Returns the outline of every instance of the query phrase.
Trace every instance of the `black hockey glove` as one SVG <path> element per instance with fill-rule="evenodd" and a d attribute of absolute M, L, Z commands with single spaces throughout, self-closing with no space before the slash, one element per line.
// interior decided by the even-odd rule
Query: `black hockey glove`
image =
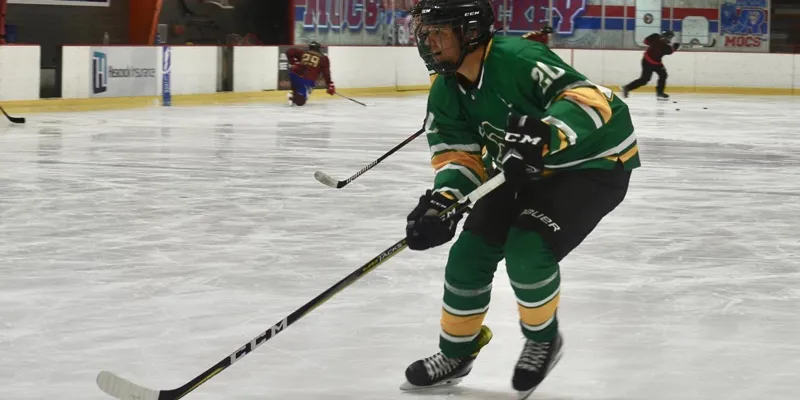
<path fill-rule="evenodd" d="M 427 190 L 425 194 L 420 197 L 419 203 L 413 211 L 407 216 L 406 239 L 409 248 L 413 250 L 424 250 L 441 245 L 451 240 L 454 236 L 458 222 L 461 218 L 460 214 L 451 218 L 445 222 L 441 221 L 438 214 L 456 202 L 455 200 L 451 200 L 438 193 Z"/>
<path fill-rule="evenodd" d="M 508 183 L 513 186 L 518 186 L 528 181 L 539 179 L 544 169 L 544 163 L 542 153 L 544 146 L 549 146 L 551 131 L 550 126 L 534 117 L 520 116 L 509 113 L 505 137 L 503 143 L 503 152 L 499 158 Z"/>
<path fill-rule="evenodd" d="M 681 44 L 679 43 L 674 43 L 672 44 L 673 50 L 677 51 L 680 48 Z"/>

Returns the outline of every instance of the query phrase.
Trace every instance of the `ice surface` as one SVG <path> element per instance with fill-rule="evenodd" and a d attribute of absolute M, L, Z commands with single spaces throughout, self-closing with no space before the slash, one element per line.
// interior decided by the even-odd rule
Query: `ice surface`
<path fill-rule="evenodd" d="M 95 385 L 95 375 L 105 368 L 152 389 L 172 389 L 190 380 L 402 237 L 405 218 L 433 177 L 423 137 L 343 189 L 327 188 L 312 178 L 317 168 L 340 180 L 346 178 L 420 128 L 426 98 L 414 97 L 367 99 L 368 109 L 343 100 L 315 102 L 301 109 L 280 105 L 217 106 L 28 116 L 26 126 L 4 126 L 0 136 L 0 400 L 54 399 L 97 400 L 107 398 Z M 635 171 L 628 198 L 562 265 L 563 281 L 560 317 L 566 341 L 565 358 L 531 399 L 579 400 L 798 399 L 800 391 L 800 100 L 792 98 L 676 95 L 677 104 L 637 93 L 629 100 L 639 136 L 643 167 Z M 407 364 L 436 351 L 443 269 L 448 246 L 422 253 L 403 252 L 189 395 L 186 399 L 514 399 L 509 380 L 522 343 L 513 295 L 501 265 L 487 322 L 496 335 L 461 386 L 427 395 L 398 392 Z"/>

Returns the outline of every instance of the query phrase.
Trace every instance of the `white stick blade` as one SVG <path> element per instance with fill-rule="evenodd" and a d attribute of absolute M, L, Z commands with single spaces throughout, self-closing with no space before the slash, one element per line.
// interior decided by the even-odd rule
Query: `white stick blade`
<path fill-rule="evenodd" d="M 108 371 L 101 371 L 98 375 L 96 381 L 99 388 L 106 393 L 111 396 L 121 400 L 158 400 L 159 395 L 159 391 L 146 388 L 135 384 Z"/>
<path fill-rule="evenodd" d="M 320 171 L 316 171 L 314 174 L 315 179 L 324 184 L 327 186 L 334 188 L 337 188 L 338 182 L 326 174 Z"/>

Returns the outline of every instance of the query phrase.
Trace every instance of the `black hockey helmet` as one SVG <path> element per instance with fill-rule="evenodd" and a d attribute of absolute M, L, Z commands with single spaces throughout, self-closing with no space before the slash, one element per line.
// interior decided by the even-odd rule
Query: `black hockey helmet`
<path fill-rule="evenodd" d="M 310 51 L 321 52 L 321 45 L 319 42 L 315 41 L 311 41 L 309 44 L 309 49 Z"/>
<path fill-rule="evenodd" d="M 549 25 L 545 25 L 541 30 L 542 33 L 545 34 L 549 34 L 553 33 L 553 29 Z"/>
<path fill-rule="evenodd" d="M 491 39 L 494 33 L 495 14 L 490 0 L 421 0 L 412 10 L 412 16 L 414 23 L 414 31 L 420 56 L 434 71 L 440 74 L 454 74 L 462 64 L 466 55 L 476 50 L 479 46 L 487 44 Z M 439 59 L 444 49 L 444 44 L 439 43 L 438 49 L 434 50 L 428 41 L 431 33 L 445 27 L 452 28 L 459 46 L 460 54 L 457 61 Z"/>
<path fill-rule="evenodd" d="M 675 36 L 675 35 L 674 31 L 670 30 L 666 30 L 661 33 L 661 39 L 665 41 L 671 41 Z"/>

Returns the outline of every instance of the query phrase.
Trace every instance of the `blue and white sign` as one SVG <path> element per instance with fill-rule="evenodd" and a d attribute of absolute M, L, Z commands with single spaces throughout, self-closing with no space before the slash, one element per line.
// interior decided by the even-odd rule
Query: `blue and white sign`
<path fill-rule="evenodd" d="M 92 55 L 92 94 L 99 94 L 107 91 L 108 87 L 108 71 L 107 56 L 105 52 L 95 51 Z"/>
<path fill-rule="evenodd" d="M 162 106 L 171 106 L 171 46 L 163 46 L 162 61 Z"/>
<path fill-rule="evenodd" d="M 157 96 L 157 48 L 149 47 L 123 47 L 110 46 L 106 47 L 90 47 L 91 63 L 90 79 L 91 83 L 90 97 Z"/>

